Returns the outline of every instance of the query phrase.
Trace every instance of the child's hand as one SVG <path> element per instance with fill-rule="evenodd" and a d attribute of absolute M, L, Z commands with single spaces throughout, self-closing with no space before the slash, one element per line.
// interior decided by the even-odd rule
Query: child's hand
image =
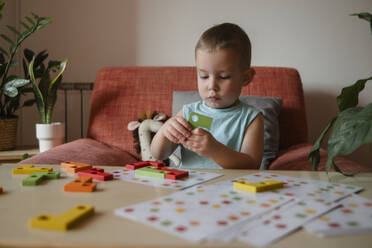
<path fill-rule="evenodd" d="M 179 116 L 174 116 L 164 123 L 160 130 L 165 137 L 172 142 L 177 144 L 183 142 L 187 140 L 187 138 L 191 136 L 192 127 L 191 126 L 183 117 Z"/>
<path fill-rule="evenodd" d="M 214 138 L 210 133 L 205 130 L 201 128 L 197 128 L 192 131 L 192 135 L 185 141 L 182 143 L 184 147 L 196 153 L 201 156 L 211 157 L 216 150 L 217 150 L 219 142 L 216 140 Z"/>

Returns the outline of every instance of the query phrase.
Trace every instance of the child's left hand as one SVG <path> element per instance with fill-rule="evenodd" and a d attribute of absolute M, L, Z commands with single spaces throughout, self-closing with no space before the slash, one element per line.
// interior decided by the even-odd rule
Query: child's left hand
<path fill-rule="evenodd" d="M 209 157 L 214 153 L 215 153 L 218 148 L 218 146 L 220 143 L 216 140 L 214 138 L 210 133 L 205 130 L 201 128 L 197 128 L 192 130 L 190 138 L 189 136 L 186 141 L 182 142 L 183 146 L 188 149 L 195 152 L 196 153 L 201 156 L 204 156 Z"/>

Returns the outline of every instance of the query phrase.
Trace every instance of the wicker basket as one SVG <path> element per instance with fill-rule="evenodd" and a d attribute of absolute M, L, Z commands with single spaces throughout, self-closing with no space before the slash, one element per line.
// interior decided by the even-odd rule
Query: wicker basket
<path fill-rule="evenodd" d="M 0 119 L 0 151 L 9 150 L 14 149 L 16 145 L 16 136 L 17 128 L 18 118 L 9 118 L 7 119 Z"/>

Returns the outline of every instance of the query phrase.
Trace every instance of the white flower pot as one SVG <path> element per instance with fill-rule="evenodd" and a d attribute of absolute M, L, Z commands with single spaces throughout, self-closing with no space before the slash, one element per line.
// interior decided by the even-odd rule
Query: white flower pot
<path fill-rule="evenodd" d="M 56 123 L 46 124 L 36 124 L 36 136 L 39 141 L 39 148 L 40 152 L 43 152 L 48 150 L 56 146 L 63 144 L 65 135 L 65 127 L 64 123 L 58 122 L 54 122 Z"/>

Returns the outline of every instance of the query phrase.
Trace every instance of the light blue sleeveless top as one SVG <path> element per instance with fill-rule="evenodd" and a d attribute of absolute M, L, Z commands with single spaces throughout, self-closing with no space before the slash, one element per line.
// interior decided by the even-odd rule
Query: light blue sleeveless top
<path fill-rule="evenodd" d="M 258 109 L 253 106 L 240 102 L 239 104 L 229 108 L 221 109 L 209 108 L 202 100 L 194 103 L 183 105 L 183 116 L 187 121 L 191 112 L 194 112 L 206 116 L 211 117 L 213 120 L 209 131 L 217 141 L 236 151 L 240 151 L 244 135 L 247 128 L 260 112 Z M 200 156 L 196 153 L 185 148 L 181 144 L 181 150 L 182 162 L 180 166 L 182 168 L 198 168 L 219 169 L 223 169 L 223 168 L 207 157 Z"/>

